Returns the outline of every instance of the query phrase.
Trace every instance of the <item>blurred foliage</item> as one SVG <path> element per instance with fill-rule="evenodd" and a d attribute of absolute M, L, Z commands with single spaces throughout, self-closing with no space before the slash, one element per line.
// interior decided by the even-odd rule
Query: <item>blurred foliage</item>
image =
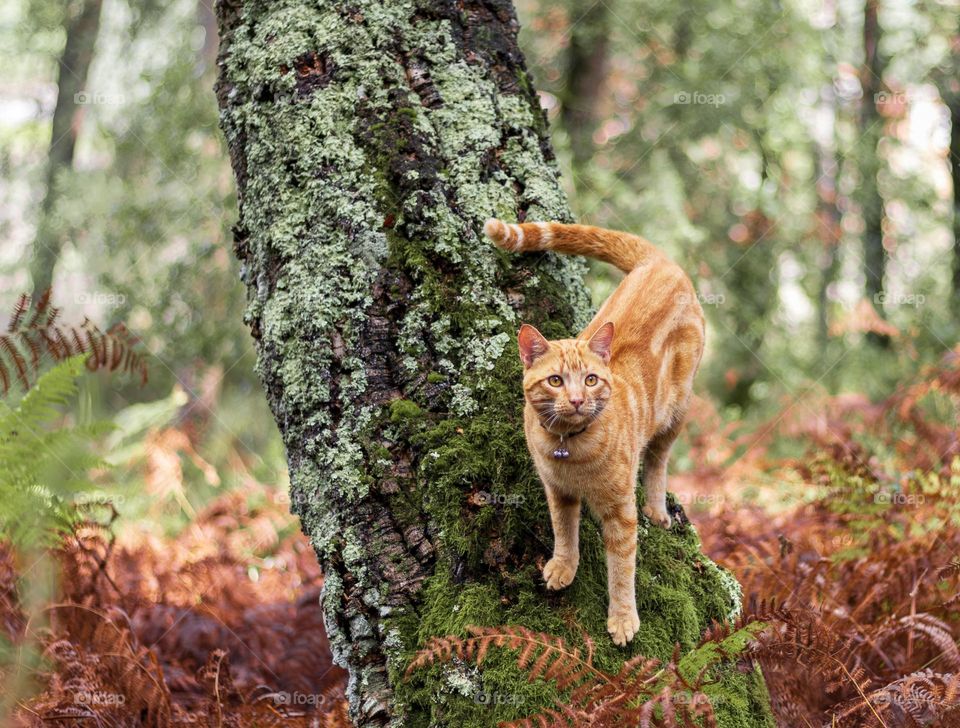
<path fill-rule="evenodd" d="M 253 370 L 255 355 L 243 319 L 244 291 L 231 250 L 231 224 L 235 216 L 235 198 L 227 154 L 219 132 L 213 87 L 216 49 L 210 4 L 193 1 L 105 2 L 86 102 L 77 105 L 78 144 L 74 165 L 57 176 L 58 201 L 51 226 L 65 243 L 54 282 L 54 302 L 72 317 L 87 315 L 104 328 L 121 320 L 141 338 L 148 355 L 149 383 L 91 380 L 87 385 L 90 408 L 104 416 L 135 402 L 153 402 L 148 408 L 175 406 L 160 419 L 186 433 L 190 452 L 174 447 L 174 460 L 182 460 L 183 499 L 170 514 L 183 519 L 193 498 L 196 508 L 216 493 L 221 476 L 231 487 L 251 478 L 284 486 L 286 468 L 281 444 Z M 50 91 L 64 39 L 64 5 L 46 0 L 26 0 L 5 5 L 0 32 L 7 43 L 0 64 L 9 71 L 10 118 L 0 128 L 0 235 L 15 242 L 0 253 L 0 282 L 27 290 L 32 228 L 21 223 L 36 218 L 40 203 L 43 158 L 55 94 Z M 143 498 L 126 503 L 127 508 L 149 509 L 150 487 L 143 487 Z M 173 447 L 170 436 L 151 445 Z M 137 478 L 149 471 L 137 466 Z M 132 407 L 122 417 L 133 418 Z"/>
<path fill-rule="evenodd" d="M 875 399 L 887 395 L 904 375 L 936 360 L 958 337 L 949 267 L 943 264 L 953 244 L 947 101 L 958 94 L 956 0 L 886 1 L 879 7 L 884 76 L 877 101 L 883 125 L 874 157 L 859 141 L 858 120 L 862 108 L 863 2 L 739 1 L 673 3 L 607 0 L 587 6 L 568 1 L 518 0 L 523 47 L 552 124 L 554 141 L 572 202 L 582 221 L 643 233 L 679 260 L 695 279 L 709 320 L 708 354 L 698 383 L 726 421 L 762 421 L 785 404 L 817 392 L 860 391 Z M 55 278 L 56 303 L 71 313 L 84 313 L 103 329 L 121 319 L 145 341 L 151 374 L 147 387 L 90 381 L 90 407 L 101 415 L 138 402 L 179 402 L 170 424 L 185 433 L 194 454 L 178 448 L 186 490 L 201 500 L 215 493 L 211 471 L 234 486 L 248 477 L 271 483 L 284 480 L 283 451 L 253 371 L 255 356 L 242 317 L 244 295 L 230 241 L 235 201 L 227 154 L 219 132 L 213 87 L 216 48 L 212 10 L 205 0 L 105 1 L 86 101 L 76 107 L 77 152 L 72 167 L 57 175 L 57 202 L 50 225 L 65 243 Z M 5 290 L 29 289 L 30 246 L 39 211 L 58 59 L 64 45 L 66 13 L 73 5 L 43 0 L 11 0 L 0 12 L 3 117 L 0 121 L 0 235 L 13 243 L 0 249 L 0 283 Z M 865 302 L 861 239 L 864 223 L 856 194 L 865 170 L 875 169 L 885 211 L 884 244 L 889 252 L 884 301 Z M 590 281 L 598 304 L 617 284 L 619 275 L 596 263 Z M 886 348 L 870 345 L 868 333 L 894 332 Z"/>
<path fill-rule="evenodd" d="M 885 302 L 872 302 L 902 334 L 886 352 L 867 345 L 864 328 L 845 324 L 856 315 L 863 288 L 860 211 L 855 196 L 862 170 L 872 163 L 858 145 L 857 117 L 863 101 L 858 73 L 862 60 L 862 2 L 703 2 L 671 3 L 606 0 L 590 10 L 576 3 L 519 0 L 524 46 L 553 124 L 555 140 L 574 207 L 584 222 L 640 232 L 667 250 L 692 273 L 708 316 L 710 341 L 702 382 L 732 417 L 772 410 L 782 392 L 800 393 L 814 384 L 884 395 L 904 372 L 935 359 L 957 339 L 957 322 L 950 313 L 950 273 L 941 262 L 952 246 L 947 114 L 933 82 L 956 64 L 956 2 L 886 2 L 880 7 L 881 51 L 888 65 L 878 98 L 883 116 L 878 179 L 887 212 L 884 244 L 890 253 Z M 603 85 L 571 93 L 584 69 L 577 48 L 581 35 L 593 43 L 602 35 L 607 49 Z M 834 236 L 820 219 L 821 189 L 829 186 L 840 225 Z M 611 291 L 618 276 L 598 263 L 593 272 L 597 303 Z M 819 287 L 826 288 L 824 317 L 835 332 L 825 343 L 817 335 Z M 569 126 L 584 123 L 585 114 L 567 114 L 569 106 L 589 107 L 591 130 Z M 585 133 L 593 146 L 585 162 L 573 151 Z M 837 170 L 821 169 L 819 154 L 830 155 Z M 826 253 L 838 258 L 834 269 L 823 264 Z"/>

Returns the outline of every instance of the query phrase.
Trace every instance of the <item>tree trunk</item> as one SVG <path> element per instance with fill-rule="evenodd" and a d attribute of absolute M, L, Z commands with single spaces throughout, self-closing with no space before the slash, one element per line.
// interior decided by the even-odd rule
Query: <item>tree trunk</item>
<path fill-rule="evenodd" d="M 78 128 L 77 118 L 80 104 L 85 102 L 80 95 L 85 89 L 100 23 L 102 0 L 81 0 L 69 3 L 65 11 L 65 43 L 58 67 L 58 93 L 52 121 L 51 139 L 48 151 L 43 201 L 41 205 L 34 242 L 31 276 L 35 299 L 51 287 L 55 267 L 60 255 L 62 242 L 53 219 L 57 202 L 57 178 L 64 171 L 72 168 Z"/>
<path fill-rule="evenodd" d="M 558 695 L 547 683 L 527 681 L 508 655 L 491 655 L 481 671 L 451 664 L 401 678 L 412 655 L 430 635 L 463 634 L 467 625 L 519 624 L 579 641 L 584 628 L 596 639 L 596 663 L 612 671 L 631 653 L 668 658 L 675 642 L 690 648 L 711 620 L 727 618 L 738 606 L 739 590 L 734 580 L 702 555 L 694 529 L 641 527 L 638 573 L 641 632 L 628 649 L 616 649 L 605 633 L 606 591 L 602 544 L 594 523 L 584 524 L 581 567 L 574 586 L 559 595 L 545 592 L 538 572 L 552 543 L 547 510 L 523 440 L 521 372 L 514 336 L 521 319 L 554 337 L 572 334 L 590 315 L 581 262 L 548 255 L 512 256 L 499 252 L 478 235 L 485 217 L 570 220 L 547 137 L 546 123 L 517 45 L 515 12 L 507 0 L 408 2 L 271 2 L 223 0 L 217 6 L 222 42 L 217 92 L 238 189 L 240 214 L 234 238 L 250 300 L 246 314 L 258 351 L 258 370 L 287 449 L 294 507 L 323 564 L 326 626 L 337 660 L 350 670 L 350 714 L 358 726 L 485 725 L 538 712 Z M 724 726 L 770 725 L 762 680 L 730 669 L 722 672 L 716 707 Z M 478 701 L 478 692 L 510 699 Z"/>
<path fill-rule="evenodd" d="M 953 188 L 953 216 L 952 220 L 953 240 L 953 251 L 951 288 L 953 308 L 956 313 L 960 313 L 960 92 L 955 91 L 948 99 L 948 106 L 951 118 L 950 151 L 948 158 L 951 168 L 951 176 Z M 955 47 L 960 47 L 960 39 L 954 39 Z M 960 59 L 954 65 L 960 69 Z"/>
<path fill-rule="evenodd" d="M 817 161 L 817 202 L 816 217 L 821 247 L 818 260 L 820 273 L 817 295 L 817 338 L 821 348 L 826 346 L 829 338 L 829 290 L 836 280 L 839 266 L 839 250 L 842 237 L 842 214 L 837 203 L 837 183 L 839 172 L 839 165 L 834 146 L 824 146 L 818 143 L 815 150 Z"/>
<path fill-rule="evenodd" d="M 585 166 L 595 152 L 593 138 L 605 89 L 610 31 L 610 10 L 604 2 L 598 2 L 577 19 L 570 32 L 570 40 L 566 56 L 566 78 L 561 115 L 563 126 L 569 136 L 573 169 L 577 175 L 583 174 Z M 574 17 L 579 13 L 578 6 L 574 6 Z"/>
<path fill-rule="evenodd" d="M 820 109 L 829 122 L 827 129 L 821 129 L 815 124 L 811 129 L 814 145 L 817 203 L 815 215 L 818 237 L 821 243 L 818 261 L 820 276 L 817 293 L 817 337 L 821 350 L 827 345 L 829 334 L 829 315 L 830 311 L 829 290 L 836 280 L 839 267 L 839 252 L 842 239 L 842 217 L 838 197 L 840 170 L 837 139 L 838 105 L 833 82 L 836 72 L 836 62 L 829 52 L 824 59 L 826 80 L 820 92 Z M 836 18 L 836 8 L 831 4 L 830 8 Z M 833 23 L 827 32 L 833 34 Z"/>
<path fill-rule="evenodd" d="M 952 100 L 950 108 L 950 178 L 953 182 L 953 274 L 951 289 L 954 310 L 960 310 L 960 92 Z"/>
<path fill-rule="evenodd" d="M 946 62 L 933 69 L 931 76 L 950 115 L 950 139 L 947 160 L 950 169 L 953 195 L 952 220 L 953 253 L 952 258 L 950 288 L 951 294 L 950 298 L 951 310 L 960 317 L 960 26 L 954 26 L 953 32 L 948 35 L 950 53 Z"/>
<path fill-rule="evenodd" d="M 864 224 L 863 239 L 863 270 L 865 278 L 865 295 L 881 316 L 885 313 L 881 303 L 887 255 L 883 244 L 883 230 L 884 206 L 878 184 L 879 162 L 878 147 L 882 134 L 882 123 L 878 107 L 884 69 L 884 63 L 879 51 L 882 32 L 878 17 L 878 0 L 865 0 L 863 33 L 864 61 L 861 71 L 861 84 L 863 93 L 859 123 L 860 145 L 859 164 L 862 178 L 860 184 L 860 202 Z M 870 339 L 876 343 L 888 343 L 888 337 L 871 334 Z"/>

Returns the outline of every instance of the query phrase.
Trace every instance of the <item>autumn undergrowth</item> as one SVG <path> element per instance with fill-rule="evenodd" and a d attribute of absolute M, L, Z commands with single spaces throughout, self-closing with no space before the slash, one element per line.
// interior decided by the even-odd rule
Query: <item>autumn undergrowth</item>
<path fill-rule="evenodd" d="M 479 594 L 449 637 L 437 631 L 451 615 L 426 614 L 418 629 L 424 640 L 409 662 L 408 680 L 423 670 L 442 670 L 451 695 L 461 690 L 511 716 L 503 725 L 714 725 L 724 708 L 716 677 L 762 672 L 778 726 L 952 726 L 960 723 L 960 456 L 956 425 L 960 404 L 960 349 L 954 349 L 876 402 L 859 395 L 823 395 L 801 407 L 788 407 L 747 434 L 726 430 L 702 407 L 687 428 L 684 459 L 693 469 L 673 475 L 674 500 L 685 506 L 706 555 L 732 572 L 744 589 L 743 612 L 735 621 L 718 621 L 679 649 L 617 661 L 591 640 L 576 611 L 545 610 L 541 626 L 511 626 L 511 615 L 525 613 L 524 594 Z M 10 724 L 39 726 L 67 720 L 104 724 L 347 725 L 344 672 L 332 669 L 317 598 L 322 580 L 312 550 L 296 527 L 281 496 L 250 479 L 196 510 L 189 527 L 169 534 L 122 528 L 127 515 L 107 498 L 111 462 L 72 441 L 102 443 L 103 429 L 82 430 L 64 409 L 83 360 L 70 359 L 33 376 L 48 402 L 40 419 L 30 413 L 36 393 L 8 402 L 34 424 L 30 436 L 86 458 L 70 461 L 79 479 L 63 479 L 63 493 L 21 488 L 34 519 L 44 516 L 44 540 L 26 545 L 23 519 L 7 519 L 0 559 L 0 625 L 6 638 L 0 680 L 21 676 Z M 139 465 L 155 494 L 187 488 L 173 462 L 205 472 L 190 432 L 167 427 L 127 437 L 144 441 Z M 439 441 L 472 453 L 470 421 L 436 434 L 412 407 L 397 406 L 395 425 L 421 427 L 427 448 Z M 454 558 L 499 562 L 482 530 L 459 533 Z M 38 548 L 46 550 L 45 592 L 29 591 L 39 575 L 23 555 Z M 10 426 L 1 447 L 14 458 L 26 429 Z M 480 485 L 464 508 L 481 508 L 494 490 Z M 449 477 L 473 478 L 472 466 L 465 465 Z M 504 430 L 502 448 L 522 445 Z M 309 706 L 290 703 L 295 695 L 312 695 Z M 435 584 L 435 590 L 482 588 Z M 504 568 L 537 569 L 533 564 L 504 564 Z"/>

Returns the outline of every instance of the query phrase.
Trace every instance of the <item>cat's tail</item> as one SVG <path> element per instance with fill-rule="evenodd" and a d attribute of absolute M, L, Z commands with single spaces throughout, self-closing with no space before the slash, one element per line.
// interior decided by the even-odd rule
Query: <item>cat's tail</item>
<path fill-rule="evenodd" d="M 627 273 L 651 258 L 662 255 L 650 242 L 640 236 L 591 226 L 548 222 L 522 223 L 507 223 L 491 217 L 484 225 L 484 233 L 500 248 L 514 252 L 528 252 L 550 250 L 566 254 L 587 256 L 607 262 Z"/>

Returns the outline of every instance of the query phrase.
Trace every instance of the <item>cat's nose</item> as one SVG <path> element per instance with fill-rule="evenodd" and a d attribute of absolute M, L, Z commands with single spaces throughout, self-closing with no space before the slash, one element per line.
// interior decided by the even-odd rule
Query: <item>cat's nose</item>
<path fill-rule="evenodd" d="M 578 410 L 583 403 L 583 398 L 570 398 L 569 401 L 574 408 Z"/>

